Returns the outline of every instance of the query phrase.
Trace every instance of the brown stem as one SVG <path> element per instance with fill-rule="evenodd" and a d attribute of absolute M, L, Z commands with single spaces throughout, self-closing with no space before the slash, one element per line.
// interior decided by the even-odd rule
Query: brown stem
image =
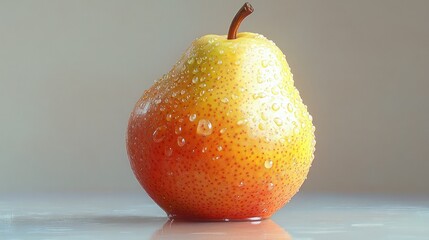
<path fill-rule="evenodd" d="M 245 18 L 252 13 L 254 9 L 253 8 L 250 3 L 246 2 L 240 9 L 235 16 L 231 23 L 228 34 L 228 39 L 236 39 L 236 35 L 239 27 L 241 23 L 244 19 Z"/>

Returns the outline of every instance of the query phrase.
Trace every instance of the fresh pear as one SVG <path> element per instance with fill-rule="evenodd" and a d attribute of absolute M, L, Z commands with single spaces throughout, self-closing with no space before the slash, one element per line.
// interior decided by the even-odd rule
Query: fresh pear
<path fill-rule="evenodd" d="M 244 32 L 236 34 L 242 20 L 254 10 L 247 2 L 239 11 L 232 22 L 228 35 L 207 35 L 195 40 L 169 72 L 153 84 L 137 102 L 130 116 L 127 135 L 127 149 L 132 169 L 138 180 L 151 198 L 173 219 L 204 220 L 213 221 L 226 220 L 257 220 L 268 218 L 291 199 L 305 180 L 314 157 L 315 138 L 312 118 L 294 85 L 293 76 L 284 54 L 274 43 L 260 34 Z"/>

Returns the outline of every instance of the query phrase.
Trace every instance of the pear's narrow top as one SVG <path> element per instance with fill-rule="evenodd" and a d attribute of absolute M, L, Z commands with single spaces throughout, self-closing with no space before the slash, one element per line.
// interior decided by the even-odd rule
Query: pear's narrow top
<path fill-rule="evenodd" d="M 230 26 L 228 34 L 228 38 L 229 40 L 234 39 L 236 39 L 236 35 L 239 27 L 241 23 L 244 19 L 245 18 L 253 12 L 254 10 L 251 4 L 247 2 L 239 9 L 239 10 L 232 21 Z"/>

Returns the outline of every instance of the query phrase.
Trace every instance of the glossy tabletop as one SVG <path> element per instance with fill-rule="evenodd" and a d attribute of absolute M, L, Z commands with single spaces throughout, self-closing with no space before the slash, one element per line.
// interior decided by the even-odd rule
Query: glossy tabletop
<path fill-rule="evenodd" d="M 250 222 L 229 222 L 207 223 L 169 221 L 162 210 L 157 207 L 150 199 L 143 194 L 69 194 L 19 195 L 0 196 L 0 239 L 136 239 L 298 239 L 304 240 L 331 239 L 429 239 L 429 198 L 405 198 L 391 197 L 327 195 L 299 194 L 288 204 L 269 220 Z"/>

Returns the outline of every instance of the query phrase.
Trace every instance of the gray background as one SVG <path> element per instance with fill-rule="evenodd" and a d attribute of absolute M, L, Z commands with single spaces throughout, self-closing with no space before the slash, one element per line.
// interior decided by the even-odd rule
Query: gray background
<path fill-rule="evenodd" d="M 0 193 L 22 192 L 77 191 L 114 192 L 121 191 L 141 191 L 130 169 L 125 149 L 125 134 L 129 113 L 144 89 L 148 88 L 156 78 L 167 72 L 194 39 L 205 34 L 226 34 L 231 19 L 243 1 L 189 1 L 185 2 L 105 1 L 14 1 L 1 0 L 0 5 Z M 310 1 L 288 0 L 284 1 L 252 1 L 256 10 L 243 24 L 239 31 L 258 32 L 273 40 L 286 54 L 294 75 L 296 85 L 314 118 L 317 137 L 316 158 L 302 192 L 345 192 L 400 194 L 429 194 L 429 106 L 429 13 L 429 1 L 373 0 L 356 1 L 348 0 Z"/>

